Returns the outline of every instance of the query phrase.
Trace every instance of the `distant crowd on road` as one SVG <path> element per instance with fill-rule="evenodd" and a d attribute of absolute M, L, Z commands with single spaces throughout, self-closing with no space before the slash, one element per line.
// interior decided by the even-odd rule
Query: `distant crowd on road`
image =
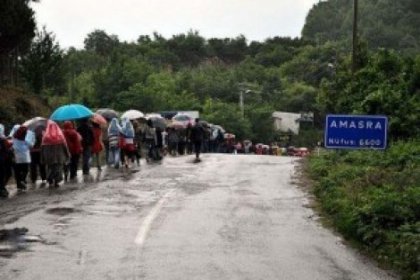
<path fill-rule="evenodd" d="M 157 125 L 150 119 L 111 118 L 105 125 L 97 123 L 94 118 L 86 118 L 76 121 L 65 121 L 60 125 L 53 121 L 47 120 L 33 123 L 29 126 L 16 124 L 7 134 L 4 126 L 0 123 L 0 197 L 8 197 L 9 193 L 6 187 L 13 176 L 18 193 L 25 192 L 28 186 L 28 178 L 34 187 L 40 178 L 42 187 L 58 188 L 63 181 L 75 181 L 80 166 L 84 175 L 89 175 L 91 167 L 96 167 L 100 173 L 104 161 L 107 165 L 116 169 L 123 168 L 128 169 L 135 165 L 140 165 L 140 159 L 144 158 L 147 162 L 160 162 L 164 156 L 178 156 L 195 154 L 195 161 L 200 162 L 200 153 L 221 153 L 269 155 L 295 155 L 274 143 L 270 146 L 259 143 L 255 145 L 249 140 L 236 141 L 235 135 L 226 133 L 221 126 L 210 125 L 198 119 L 183 126 L 172 125 L 166 126 Z"/>

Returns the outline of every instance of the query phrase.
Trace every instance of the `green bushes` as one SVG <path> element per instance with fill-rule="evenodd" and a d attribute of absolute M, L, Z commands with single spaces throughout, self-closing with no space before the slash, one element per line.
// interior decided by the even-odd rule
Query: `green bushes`
<path fill-rule="evenodd" d="M 403 273 L 404 279 L 420 279 L 420 141 L 394 143 L 386 152 L 376 151 L 344 151 L 326 152 L 319 156 L 313 155 L 309 160 L 309 174 L 315 181 L 314 192 L 318 198 L 323 210 L 332 220 L 336 228 L 346 237 L 359 243 L 379 260 L 390 265 Z"/>

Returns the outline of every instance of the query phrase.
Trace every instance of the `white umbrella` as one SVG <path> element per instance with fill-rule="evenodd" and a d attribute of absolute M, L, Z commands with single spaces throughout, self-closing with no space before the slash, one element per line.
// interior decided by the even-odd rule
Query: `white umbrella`
<path fill-rule="evenodd" d="M 157 113 L 150 113 L 146 115 L 146 119 L 157 118 L 163 118 L 163 116 L 161 114 Z"/>
<path fill-rule="evenodd" d="M 126 118 L 130 120 L 134 120 L 136 119 L 143 118 L 144 116 L 144 115 L 141 111 L 137 110 L 129 110 L 125 112 L 121 115 L 121 118 Z"/>
<path fill-rule="evenodd" d="M 224 128 L 222 126 L 218 125 L 213 125 L 213 129 L 217 129 L 223 133 L 225 133 L 226 132 Z"/>

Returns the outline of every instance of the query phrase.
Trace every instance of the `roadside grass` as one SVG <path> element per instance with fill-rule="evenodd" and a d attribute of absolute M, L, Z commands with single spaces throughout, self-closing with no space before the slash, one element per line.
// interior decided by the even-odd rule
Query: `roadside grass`
<path fill-rule="evenodd" d="M 314 182 L 312 191 L 317 198 L 318 207 L 335 228 L 346 238 L 351 242 L 355 243 L 370 255 L 375 257 L 379 262 L 400 271 L 404 279 L 420 280 L 420 140 L 414 140 L 409 142 L 397 142 L 392 144 L 389 149 L 383 152 L 379 151 L 326 151 L 309 157 L 305 171 Z"/>

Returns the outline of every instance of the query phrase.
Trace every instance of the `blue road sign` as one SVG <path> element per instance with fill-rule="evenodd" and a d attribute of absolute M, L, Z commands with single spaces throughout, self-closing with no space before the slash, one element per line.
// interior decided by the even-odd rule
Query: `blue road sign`
<path fill-rule="evenodd" d="M 375 116 L 353 115 L 327 115 L 326 119 L 325 134 L 325 147 L 331 149 L 385 149 L 387 144 L 387 136 L 388 120 L 386 116 Z"/>

